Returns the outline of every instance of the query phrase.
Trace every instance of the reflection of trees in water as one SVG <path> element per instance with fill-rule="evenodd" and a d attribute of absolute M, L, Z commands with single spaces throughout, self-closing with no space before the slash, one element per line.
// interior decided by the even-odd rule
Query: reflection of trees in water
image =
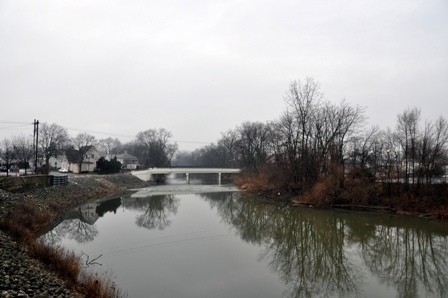
<path fill-rule="evenodd" d="M 68 231 L 68 238 L 76 241 L 79 243 L 86 243 L 92 241 L 98 235 L 98 231 L 96 225 L 87 223 L 80 220 L 72 220 L 68 221 L 64 221 L 60 226 Z"/>
<path fill-rule="evenodd" d="M 98 235 L 98 231 L 96 226 L 86 222 L 82 221 L 82 219 L 78 219 L 74 218 L 75 219 L 67 219 L 62 222 L 50 231 L 39 238 L 41 238 L 46 242 L 54 245 L 61 242 L 63 238 L 73 239 L 79 243 L 87 243 L 93 241 L 96 236 Z M 82 214 L 79 213 L 80 218 L 82 218 Z"/>
<path fill-rule="evenodd" d="M 103 215 L 107 212 L 112 212 L 116 213 L 117 208 L 122 204 L 122 198 L 117 198 L 101 202 L 97 205 L 92 203 L 85 204 L 68 212 L 62 222 L 47 232 L 39 237 L 47 243 L 58 244 L 65 238 L 77 241 L 79 243 L 86 243 L 92 241 L 99 234 L 95 223 L 99 216 Z M 173 195 L 165 195 L 146 198 L 123 198 L 123 207 L 132 210 L 144 210 L 143 214 L 137 216 L 136 225 L 150 229 L 157 228 L 161 230 L 170 225 L 169 215 L 176 214 L 179 202 Z"/>
<path fill-rule="evenodd" d="M 357 266 L 351 261 L 350 256 L 357 247 L 360 255 L 372 273 L 378 277 L 381 283 L 396 288 L 400 297 L 413 297 L 429 295 L 440 297 L 448 297 L 448 263 L 446 259 L 448 252 L 448 232 L 444 223 L 428 222 L 413 218 L 398 218 L 377 214 L 331 211 L 297 208 L 286 205 L 268 203 L 246 197 L 239 198 L 237 193 L 200 194 L 212 207 L 216 207 L 223 220 L 233 226 L 245 241 L 262 245 L 265 249 L 259 258 L 268 262 L 271 269 L 278 274 L 282 280 L 289 288 L 286 293 L 289 297 L 342 296 L 359 296 L 360 286 L 365 280 Z M 346 250 L 349 245 L 351 250 Z"/>
<path fill-rule="evenodd" d="M 428 222 L 417 219 L 404 219 L 400 220 L 384 217 L 378 217 L 370 216 L 369 225 L 374 227 L 373 236 L 359 240 L 362 257 L 372 273 L 377 276 L 386 285 L 396 287 L 399 297 L 416 297 L 423 296 L 448 297 L 448 263 L 446 259 L 448 252 L 447 230 L 439 227 L 439 222 Z M 356 223 L 349 217 L 347 222 L 353 221 L 349 225 L 365 226 L 366 222 L 356 219 Z"/>
<path fill-rule="evenodd" d="M 354 265 L 350 261 L 344 248 L 345 232 L 345 226 L 344 221 L 336 217 L 324 216 L 311 210 L 298 209 L 286 206 L 278 210 L 280 214 L 274 218 L 275 235 L 270 244 L 266 248 L 263 258 L 270 260 L 270 267 L 280 275 L 285 284 L 291 285 L 288 291 L 289 297 L 305 297 L 328 296 L 336 293 L 343 297 L 358 293 L 362 277 Z"/>
<path fill-rule="evenodd" d="M 168 217 L 172 214 L 176 214 L 178 209 L 179 201 L 174 195 L 170 194 L 171 195 L 165 195 L 153 196 L 145 198 L 126 198 L 124 202 L 124 207 L 132 210 L 145 211 L 136 217 L 136 223 L 139 227 L 143 227 L 149 229 L 156 229 L 162 230 L 172 224 Z"/>
<path fill-rule="evenodd" d="M 224 221 L 236 227 L 235 231 L 239 234 L 241 238 L 247 242 L 257 244 L 261 244 L 264 237 L 265 239 L 268 226 L 266 226 L 269 217 L 264 218 L 251 215 L 257 211 L 252 208 L 271 208 L 272 206 L 265 204 L 242 204 L 242 203 L 239 193 L 235 192 L 219 192 L 217 193 L 205 193 L 198 195 L 211 204 L 211 208 L 217 208 L 219 214 L 220 214 Z M 237 228 L 242 226 L 245 228 Z"/>
<path fill-rule="evenodd" d="M 43 242 L 54 246 L 60 243 L 65 234 L 66 233 L 62 234 L 56 227 L 48 231 L 44 231 L 46 232 L 38 237 L 38 238 L 43 241 Z"/>
<path fill-rule="evenodd" d="M 235 193 L 219 194 L 202 194 L 212 205 L 216 206 L 223 219 L 234 227 L 244 241 L 264 246 L 264 252 L 260 255 L 260 260 L 266 260 L 272 270 L 278 274 L 283 282 L 289 287 L 286 294 L 290 297 L 304 297 L 325 296 L 337 293 L 342 296 L 357 293 L 357 285 L 361 278 L 353 265 L 349 261 L 344 250 L 344 221 L 334 217 L 324 217 L 314 210 L 306 210 L 284 205 L 268 203 L 246 197 L 241 198 Z M 217 199 L 220 197 L 227 197 L 231 199 Z"/>

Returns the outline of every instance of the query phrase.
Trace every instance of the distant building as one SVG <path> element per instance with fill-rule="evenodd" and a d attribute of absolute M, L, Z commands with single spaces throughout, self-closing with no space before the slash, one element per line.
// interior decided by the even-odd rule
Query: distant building
<path fill-rule="evenodd" d="M 72 148 L 65 150 L 61 160 L 61 167 L 65 168 L 74 173 L 86 172 L 90 172 L 94 171 L 96 167 L 96 163 L 100 157 L 99 153 L 94 146 L 88 146 L 90 147 L 85 155 L 80 170 L 79 167 L 79 162 L 81 158 L 78 150 Z"/>
<path fill-rule="evenodd" d="M 58 156 L 58 158 L 52 157 L 50 157 L 49 162 L 49 164 L 50 168 L 54 169 L 58 169 L 62 167 L 62 156 Z"/>
<path fill-rule="evenodd" d="M 124 154 L 112 155 L 110 155 L 106 156 L 106 159 L 109 160 L 113 159 L 115 157 L 117 158 L 117 162 L 118 160 L 122 165 L 122 169 L 133 170 L 135 170 L 139 164 L 138 162 L 138 158 L 125 152 Z"/>

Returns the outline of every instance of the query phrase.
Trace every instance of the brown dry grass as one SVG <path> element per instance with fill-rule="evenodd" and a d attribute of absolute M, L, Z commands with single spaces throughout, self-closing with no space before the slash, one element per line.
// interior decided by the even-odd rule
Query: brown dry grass
<path fill-rule="evenodd" d="M 69 282 L 72 286 L 72 290 L 89 297 L 108 298 L 115 298 L 124 297 L 124 294 L 114 286 L 109 276 L 98 276 L 98 274 L 88 272 L 81 266 L 81 257 L 61 247 L 54 247 L 36 239 L 34 233 L 39 228 L 48 223 L 49 212 L 42 212 L 35 206 L 30 204 L 26 204 L 17 207 L 14 212 L 8 212 L 0 221 L 0 229 L 12 236 L 17 241 L 26 247 L 28 254 L 38 259 L 50 269 L 59 275 L 63 279 Z"/>
<path fill-rule="evenodd" d="M 335 202 L 336 195 L 338 188 L 338 181 L 334 177 L 329 175 L 321 178 L 309 191 L 305 192 L 304 196 L 304 201 L 312 203 L 318 205 L 331 205 Z"/>
<path fill-rule="evenodd" d="M 249 171 L 245 171 L 239 175 L 234 178 L 233 183 L 241 189 L 246 190 L 250 192 L 269 195 L 273 194 L 277 194 L 279 192 L 284 193 L 288 191 L 287 179 L 284 179 L 284 174 L 278 166 L 267 164 L 262 166 L 258 172 Z"/>
<path fill-rule="evenodd" d="M 263 192 L 268 190 L 269 188 L 269 177 L 264 173 L 259 173 L 257 174 L 249 172 L 247 172 L 234 178 L 234 182 L 239 188 L 253 192 Z"/>

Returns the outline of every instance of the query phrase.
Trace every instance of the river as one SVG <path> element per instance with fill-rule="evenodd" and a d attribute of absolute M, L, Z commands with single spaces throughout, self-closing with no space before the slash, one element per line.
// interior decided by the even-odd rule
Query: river
<path fill-rule="evenodd" d="M 113 281 L 131 297 L 215 297 L 410 297 L 448 297 L 448 222 L 394 215 L 292 206 L 240 195 L 232 185 L 202 185 L 196 179 L 188 186 L 181 180 L 171 179 L 171 184 L 157 186 L 142 190 L 125 192 L 111 199 L 84 204 L 67 213 L 64 221 L 55 224 L 51 230 L 41 237 L 47 241 L 73 250 L 82 255 L 85 266 L 112 277 Z"/>

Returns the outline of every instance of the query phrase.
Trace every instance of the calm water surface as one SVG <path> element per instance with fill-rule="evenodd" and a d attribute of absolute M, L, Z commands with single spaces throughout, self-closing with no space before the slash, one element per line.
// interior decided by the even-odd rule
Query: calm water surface
<path fill-rule="evenodd" d="M 86 204 L 69 212 L 64 220 L 43 236 L 46 240 L 74 250 L 83 255 L 88 267 L 112 275 L 114 281 L 131 297 L 249 297 L 448 297 L 448 223 L 398 216 L 296 207 L 240 196 L 232 186 L 188 185 L 176 183 L 123 194 L 113 199 Z"/>

